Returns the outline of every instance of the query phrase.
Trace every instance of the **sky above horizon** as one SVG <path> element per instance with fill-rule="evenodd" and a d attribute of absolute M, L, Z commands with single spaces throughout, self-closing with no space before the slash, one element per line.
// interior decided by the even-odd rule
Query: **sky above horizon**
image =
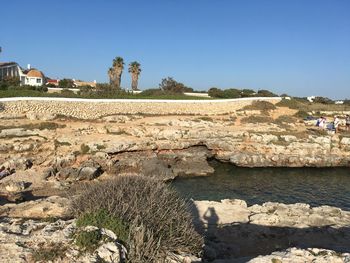
<path fill-rule="evenodd" d="M 0 45 L 3 50 L 0 54 L 0 61 L 14 61 L 24 67 L 28 64 L 43 71 L 47 76 L 54 78 L 72 78 L 90 81 L 108 82 L 107 71 L 115 56 L 122 56 L 126 64 L 137 60 L 141 65 L 142 70 L 139 81 L 139 89 L 157 88 L 162 78 L 169 76 L 197 90 L 206 90 L 211 87 L 232 88 L 267 89 L 279 94 L 286 93 L 295 96 L 321 95 L 335 99 L 350 98 L 350 0 L 197 0 L 73 0 L 33 0 L 29 1 L 11 0 L 0 4 L 0 15 L 2 23 L 0 30 Z M 126 66 L 122 78 L 122 87 L 130 87 L 131 79 Z"/>

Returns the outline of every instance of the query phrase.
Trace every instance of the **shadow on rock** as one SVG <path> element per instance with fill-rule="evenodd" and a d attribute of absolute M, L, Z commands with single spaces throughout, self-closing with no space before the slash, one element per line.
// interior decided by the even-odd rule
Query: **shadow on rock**
<path fill-rule="evenodd" d="M 219 217 L 214 207 L 209 207 L 202 217 L 206 222 L 199 220 L 199 212 L 195 210 L 193 212 L 197 231 L 204 235 L 205 239 L 205 245 L 203 251 L 203 262 L 212 262 L 216 260 L 220 260 L 220 262 L 245 262 L 260 255 L 268 255 L 275 251 L 284 250 L 291 247 L 304 248 L 320 248 L 333 250 L 337 252 L 347 253 L 350 252 L 350 227 L 343 227 L 337 228 L 330 226 L 300 228 L 272 226 L 268 226 L 246 223 L 240 223 L 229 225 L 218 225 Z"/>

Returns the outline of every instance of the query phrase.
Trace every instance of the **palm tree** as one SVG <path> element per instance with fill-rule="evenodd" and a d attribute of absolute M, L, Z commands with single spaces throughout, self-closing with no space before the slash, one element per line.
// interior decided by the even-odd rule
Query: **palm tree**
<path fill-rule="evenodd" d="M 108 75 L 110 80 L 110 84 L 113 88 L 115 81 L 115 75 L 113 69 L 114 68 L 109 68 L 108 73 Z"/>
<path fill-rule="evenodd" d="M 123 58 L 120 57 L 116 57 L 113 61 L 113 67 L 115 75 L 115 88 L 120 89 L 121 80 L 121 76 L 124 68 L 124 62 Z"/>
<path fill-rule="evenodd" d="M 121 79 L 122 72 L 124 68 L 124 62 L 123 58 L 120 57 L 116 57 L 113 61 L 113 66 L 108 70 L 108 74 L 110 81 L 110 85 L 115 89 L 120 89 Z"/>
<path fill-rule="evenodd" d="M 128 68 L 129 73 L 131 73 L 132 80 L 132 84 L 131 86 L 132 90 L 138 90 L 137 85 L 138 87 L 138 78 L 141 72 L 140 64 L 136 61 L 129 63 L 129 70 Z"/>

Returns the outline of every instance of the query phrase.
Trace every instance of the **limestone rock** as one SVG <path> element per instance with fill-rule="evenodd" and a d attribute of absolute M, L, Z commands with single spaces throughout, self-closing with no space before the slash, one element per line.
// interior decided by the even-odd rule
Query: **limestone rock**
<path fill-rule="evenodd" d="M 27 183 L 23 181 L 15 182 L 12 181 L 8 182 L 5 186 L 6 191 L 13 193 L 16 192 L 20 192 L 24 191 L 27 187 Z"/>
<path fill-rule="evenodd" d="M 350 253 L 338 253 L 334 251 L 330 250 L 313 248 L 303 249 L 294 248 L 290 248 L 280 252 L 274 252 L 270 255 L 266 256 L 260 256 L 255 258 L 248 261 L 250 263 L 279 263 L 283 262 L 290 263 L 298 263 L 311 262 L 326 263 L 330 262 L 335 263 L 345 263 L 350 261 Z"/>
<path fill-rule="evenodd" d="M 201 223 L 205 225 L 222 225 L 236 223 L 245 223 L 249 222 L 249 217 L 250 213 L 245 202 L 240 200 L 231 200 L 233 201 L 225 200 L 220 201 L 222 202 L 208 201 L 194 201 L 194 208 L 197 215 L 195 218 L 196 224 Z"/>
<path fill-rule="evenodd" d="M 56 114 L 50 113 L 45 113 L 35 112 L 31 111 L 26 114 L 26 117 L 31 120 L 38 120 L 47 121 L 55 119 L 57 116 Z"/>
<path fill-rule="evenodd" d="M 29 201 L 18 204 L 6 204 L 0 207 L 0 216 L 14 217 L 19 218 L 49 218 L 47 217 L 62 218 L 67 217 L 69 214 L 68 210 L 69 204 L 68 199 L 62 197 L 56 196 L 49 196 L 51 197 L 36 200 L 34 201 Z"/>

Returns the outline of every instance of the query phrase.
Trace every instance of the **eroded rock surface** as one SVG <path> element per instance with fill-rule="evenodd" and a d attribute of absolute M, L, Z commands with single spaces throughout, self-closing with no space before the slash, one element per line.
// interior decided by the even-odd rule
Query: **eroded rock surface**
<path fill-rule="evenodd" d="M 350 249 L 349 245 L 350 239 L 350 212 L 334 207 L 327 206 L 311 207 L 306 204 L 298 204 L 265 203 L 261 205 L 248 206 L 243 200 L 222 200 L 221 202 L 205 201 L 194 201 L 194 214 L 195 222 L 198 228 L 206 237 L 204 252 L 204 257 L 210 262 L 233 262 L 243 257 L 249 258 L 269 254 L 277 250 L 287 249 L 294 246 L 304 248 L 327 248 L 335 251 L 338 253 L 349 253 Z M 282 260 L 282 262 L 291 262 L 295 259 L 299 260 L 296 254 L 291 254 L 288 252 L 285 256 L 289 261 Z M 252 261 L 255 262 L 269 262 L 270 257 L 260 259 L 268 261 Z M 322 253 L 315 258 L 324 260 Z M 340 256 L 336 262 L 343 262 Z M 330 255 L 325 259 L 332 259 Z M 311 255 L 307 259 L 313 259 Z"/>
<path fill-rule="evenodd" d="M 303 263 L 307 262 L 328 263 L 345 263 L 350 262 L 350 253 L 338 253 L 334 251 L 330 250 L 314 248 L 305 249 L 291 248 L 287 250 L 279 252 L 275 252 L 270 255 L 257 257 L 248 261 L 250 263 Z"/>

